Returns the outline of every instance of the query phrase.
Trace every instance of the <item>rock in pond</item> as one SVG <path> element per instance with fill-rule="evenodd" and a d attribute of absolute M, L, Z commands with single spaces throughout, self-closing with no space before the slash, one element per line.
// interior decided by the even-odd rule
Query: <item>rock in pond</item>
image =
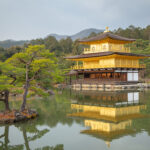
<path fill-rule="evenodd" d="M 21 121 L 25 121 L 36 117 L 38 116 L 38 114 L 35 110 L 29 109 L 24 110 L 23 112 L 16 110 L 8 111 L 4 112 L 0 112 L 0 124 L 13 123 Z"/>

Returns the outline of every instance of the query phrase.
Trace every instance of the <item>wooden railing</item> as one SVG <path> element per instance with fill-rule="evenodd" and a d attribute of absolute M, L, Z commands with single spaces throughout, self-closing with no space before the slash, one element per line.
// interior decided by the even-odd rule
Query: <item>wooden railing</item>
<path fill-rule="evenodd" d="M 146 64 L 139 64 L 139 68 L 146 68 Z"/>
<path fill-rule="evenodd" d="M 86 69 L 81 65 L 74 65 L 76 66 L 72 66 L 71 69 L 73 70 L 82 69 Z"/>
<path fill-rule="evenodd" d="M 84 48 L 84 53 L 87 53 L 91 51 L 90 48 Z"/>
<path fill-rule="evenodd" d="M 130 53 L 130 47 L 125 47 L 125 52 Z"/>
<path fill-rule="evenodd" d="M 140 69 L 145 68 L 146 68 L 146 65 L 144 64 L 140 64 L 135 66 L 131 65 L 121 65 L 121 64 L 116 66 L 112 64 L 106 65 L 102 65 L 104 66 L 100 65 L 96 64 L 98 65 L 88 65 L 87 67 L 82 65 L 76 65 L 71 67 L 72 70 L 85 69 L 90 69 L 105 68 L 118 68 L 116 67 L 123 68 L 142 68 Z"/>
<path fill-rule="evenodd" d="M 125 47 L 121 49 L 116 49 L 115 47 L 111 47 L 113 48 L 110 48 L 106 50 L 101 49 L 97 49 L 93 50 L 89 48 L 84 48 L 84 54 L 90 53 L 94 53 L 108 51 L 119 52 L 123 52 L 130 53 L 130 47 Z"/>
<path fill-rule="evenodd" d="M 114 47 L 113 47 L 108 50 L 110 51 L 117 52 L 121 52 L 130 53 L 130 47 L 125 47 L 121 49 L 117 49 Z"/>

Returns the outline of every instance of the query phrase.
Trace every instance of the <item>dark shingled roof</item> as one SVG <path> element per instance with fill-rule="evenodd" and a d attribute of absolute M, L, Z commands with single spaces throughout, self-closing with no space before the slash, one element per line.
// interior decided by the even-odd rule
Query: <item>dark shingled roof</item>
<path fill-rule="evenodd" d="M 91 38 L 80 40 L 78 41 L 81 42 L 86 42 L 99 41 L 104 39 L 109 38 L 122 41 L 129 41 L 130 42 L 135 41 L 135 39 L 131 39 L 124 37 L 112 34 L 113 33 L 107 32 L 102 34 L 101 34 L 97 36 Z"/>
<path fill-rule="evenodd" d="M 67 59 L 76 59 L 83 58 L 98 57 L 107 56 L 116 54 L 119 55 L 130 56 L 145 57 L 150 57 L 149 55 L 145 55 L 139 54 L 130 53 L 116 52 L 109 51 L 107 52 L 103 52 L 95 53 L 83 54 L 74 56 L 64 57 Z"/>

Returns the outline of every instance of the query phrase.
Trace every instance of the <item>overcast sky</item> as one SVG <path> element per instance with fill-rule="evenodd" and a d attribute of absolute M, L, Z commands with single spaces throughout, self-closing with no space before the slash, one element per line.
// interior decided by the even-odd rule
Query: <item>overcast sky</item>
<path fill-rule="evenodd" d="M 35 38 L 44 37 L 50 33 L 65 34 L 69 35 L 74 34 L 84 29 L 89 28 L 94 28 L 103 29 L 107 26 L 109 26 L 111 30 L 115 29 L 119 27 L 125 28 L 132 24 L 136 26 L 145 27 L 150 24 L 150 0 L 0 0 L 0 40 L 12 39 L 17 40 L 29 40 Z"/>

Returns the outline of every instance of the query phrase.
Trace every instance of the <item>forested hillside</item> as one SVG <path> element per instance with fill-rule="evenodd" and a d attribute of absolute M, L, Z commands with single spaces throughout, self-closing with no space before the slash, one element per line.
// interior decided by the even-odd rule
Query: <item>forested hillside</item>
<path fill-rule="evenodd" d="M 31 40 L 29 43 L 26 43 L 22 46 L 13 46 L 9 48 L 4 48 L 0 47 L 0 58 L 2 62 L 14 54 L 21 51 L 25 46 L 26 48 L 28 44 L 35 45 L 40 44 L 38 45 L 44 44 L 46 48 L 47 49 L 49 49 L 52 53 L 53 51 L 59 60 L 61 69 L 62 68 L 69 68 L 72 64 L 73 62 L 68 61 L 64 60 L 64 57 L 68 55 L 74 55 L 81 54 L 83 50 L 84 46 L 85 45 L 80 45 L 77 40 L 74 41 L 69 37 L 65 39 L 58 40 L 54 37 L 53 36 L 49 36 L 45 38 Z M 130 26 L 128 28 L 124 29 L 119 28 L 119 29 L 112 31 L 114 33 L 125 37 L 137 39 L 134 43 L 130 45 L 132 54 L 133 53 L 146 54 L 150 54 L 150 26 L 149 24 L 146 28 L 142 28 L 138 27 Z M 150 61 L 149 59 L 145 59 L 144 62 L 147 66 L 146 75 L 148 77 L 150 77 Z M 88 37 L 96 36 L 97 35 L 102 33 L 96 33 L 92 32 Z"/>
<path fill-rule="evenodd" d="M 127 27 L 129 28 L 123 29 L 120 28 L 114 31 L 115 34 L 130 38 L 132 38 L 136 39 L 136 42 L 135 42 L 131 44 L 130 43 L 131 52 L 134 53 L 141 54 L 145 54 L 150 55 L 150 25 L 149 25 L 145 28 L 143 28 L 131 26 Z M 145 76 L 149 78 L 150 78 L 150 58 L 146 58 L 148 59 L 141 60 L 141 64 L 142 63 L 146 64 L 146 69 Z"/>
<path fill-rule="evenodd" d="M 24 43 L 28 43 L 28 41 L 24 40 L 18 41 L 10 40 L 6 40 L 4 41 L 0 41 L 0 47 L 7 48 L 14 46 L 17 46 L 15 45 L 20 46 L 24 45 Z"/>

